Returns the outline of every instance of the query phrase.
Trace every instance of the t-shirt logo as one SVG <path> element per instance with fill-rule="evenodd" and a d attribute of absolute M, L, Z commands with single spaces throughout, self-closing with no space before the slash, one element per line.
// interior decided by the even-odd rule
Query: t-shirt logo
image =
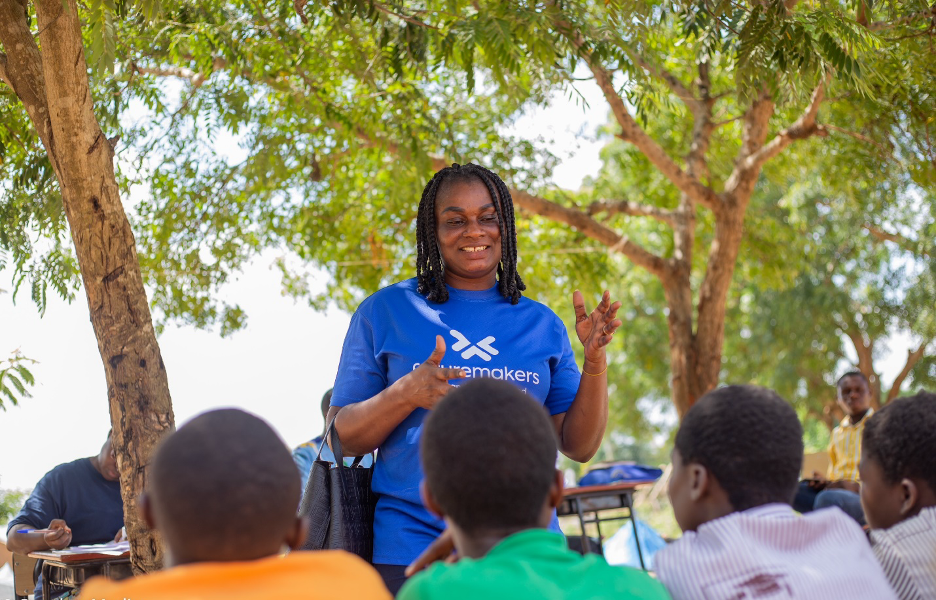
<path fill-rule="evenodd" d="M 463 359 L 468 359 L 474 356 L 478 356 L 485 361 L 490 361 L 493 355 L 497 355 L 498 352 L 491 344 L 496 341 L 495 337 L 491 336 L 486 337 L 474 346 L 463 334 L 454 329 L 449 332 L 457 341 L 453 344 L 452 349 L 457 352 L 464 350 L 461 354 Z"/>

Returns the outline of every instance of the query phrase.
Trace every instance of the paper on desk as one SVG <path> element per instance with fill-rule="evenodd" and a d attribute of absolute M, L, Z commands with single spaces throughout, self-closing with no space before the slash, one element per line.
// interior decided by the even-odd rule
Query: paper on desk
<path fill-rule="evenodd" d="M 120 542 L 108 542 L 108 543 L 73 546 L 56 552 L 63 554 L 73 554 L 94 553 L 106 555 L 118 556 L 130 550 L 129 540 L 125 540 Z"/>

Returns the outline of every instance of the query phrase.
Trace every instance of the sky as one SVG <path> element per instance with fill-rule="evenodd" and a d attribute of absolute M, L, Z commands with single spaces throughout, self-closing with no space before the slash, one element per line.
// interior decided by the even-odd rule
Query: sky
<path fill-rule="evenodd" d="M 252 262 L 235 281 L 225 286 L 219 294 L 242 307 L 248 316 L 248 327 L 223 339 L 216 333 L 169 325 L 158 340 L 167 370 L 176 426 L 206 410 L 226 406 L 243 408 L 267 420 L 292 447 L 319 434 L 324 425 L 319 407 L 322 394 L 333 384 L 350 315 L 333 307 L 324 314 L 281 294 L 280 274 L 270 267 L 278 255 L 268 251 Z M 0 412 L 0 489 L 29 489 L 55 465 L 98 453 L 110 426 L 104 374 L 83 290 L 70 305 L 50 293 L 46 315 L 41 317 L 24 288 L 13 303 L 10 270 L 0 271 L 0 301 L 0 359 L 18 350 L 38 363 L 29 368 L 37 380 L 30 397 Z M 596 139 L 596 130 L 606 122 L 606 106 L 596 85 L 584 81 L 579 87 L 589 104 L 587 108 L 558 93 L 550 108 L 536 110 L 522 117 L 509 131 L 530 139 L 542 137 L 562 162 L 553 173 L 553 183 L 567 189 L 577 189 L 585 176 L 594 176 L 600 167 L 599 152 L 605 141 Z M 231 140 L 220 137 L 218 145 L 231 144 Z M 132 189 L 130 204 L 135 194 L 147 192 Z"/>

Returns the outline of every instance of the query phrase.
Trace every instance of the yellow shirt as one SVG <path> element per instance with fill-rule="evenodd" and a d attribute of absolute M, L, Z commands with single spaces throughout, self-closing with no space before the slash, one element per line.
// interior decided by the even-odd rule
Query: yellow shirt
<path fill-rule="evenodd" d="M 368 564 L 356 556 L 342 551 L 318 551 L 314 552 L 294 552 L 287 555 L 242 562 L 198 563 L 183 565 L 155 573 L 119 581 L 112 581 L 102 577 L 93 578 L 82 587 L 78 600 L 146 600 L 150 599 L 193 600 L 255 600 L 261 598 L 275 598 L 305 600 L 359 599 L 364 600 L 391 600 L 391 596 L 377 572 Z"/>
<path fill-rule="evenodd" d="M 830 459 L 830 463 L 826 477 L 831 481 L 844 480 L 859 481 L 858 466 L 861 456 L 861 441 L 865 424 L 873 413 L 873 409 L 869 408 L 864 417 L 857 424 L 852 424 L 850 416 L 846 416 L 832 432 L 828 452 Z"/>

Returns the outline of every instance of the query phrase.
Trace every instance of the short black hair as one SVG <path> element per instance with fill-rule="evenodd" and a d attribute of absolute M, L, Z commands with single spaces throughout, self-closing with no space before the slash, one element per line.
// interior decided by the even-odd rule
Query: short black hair
<path fill-rule="evenodd" d="M 270 540 L 281 542 L 289 528 L 294 526 L 301 493 L 299 473 L 285 443 L 264 420 L 238 409 L 220 409 L 199 415 L 162 440 L 154 454 L 149 471 L 148 492 L 152 500 L 153 513 L 170 548 L 186 548 L 185 553 L 211 557 L 241 549 L 245 551 Z"/>
<path fill-rule="evenodd" d="M 849 371 L 841 376 L 836 383 L 836 388 L 840 388 L 843 382 L 846 378 L 853 377 L 858 377 L 864 380 L 870 391 L 870 382 L 867 376 L 863 373 L 859 371 Z"/>
<path fill-rule="evenodd" d="M 864 456 L 872 458 L 881 466 L 886 479 L 893 484 L 904 478 L 915 478 L 923 481 L 936 493 L 936 394 L 921 391 L 915 395 L 890 401 L 869 418 L 864 428 L 862 444 L 862 452 Z"/>
<path fill-rule="evenodd" d="M 694 462 L 705 466 L 726 492 L 733 508 L 738 511 L 774 502 L 791 503 L 796 491 L 803 459 L 803 429 L 792 406 L 773 390 L 753 385 L 731 385 L 707 393 L 694 404 L 686 414 L 675 439 L 675 445 L 684 463 Z"/>
<path fill-rule="evenodd" d="M 425 187 L 418 207 L 417 220 L 417 277 L 418 291 L 431 302 L 442 303 L 447 302 L 449 294 L 444 281 L 444 266 L 438 245 L 435 208 L 437 196 L 455 182 L 476 181 L 485 185 L 493 201 L 501 234 L 502 257 L 497 272 L 500 294 L 517 304 L 525 287 L 517 271 L 517 237 L 513 202 L 508 187 L 497 174 L 479 165 L 454 163 L 436 172 Z"/>
<path fill-rule="evenodd" d="M 556 473 L 557 444 L 553 425 L 542 405 L 530 398 L 512 383 L 480 377 L 458 387 L 438 403 L 426 420 L 421 440 L 421 457 L 427 487 L 446 515 L 468 533 L 494 529 L 532 528 L 537 525 Z"/>

